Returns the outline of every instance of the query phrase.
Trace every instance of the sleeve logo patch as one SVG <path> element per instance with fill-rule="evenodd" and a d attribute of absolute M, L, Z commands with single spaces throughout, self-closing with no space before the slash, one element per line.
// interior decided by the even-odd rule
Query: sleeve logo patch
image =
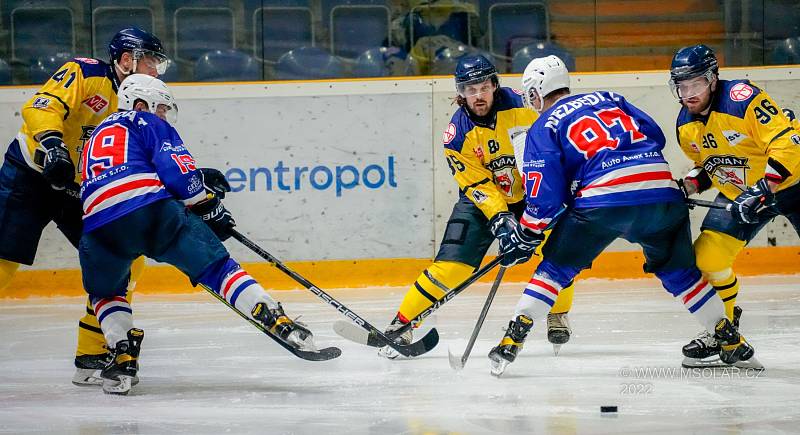
<path fill-rule="evenodd" d="M 791 141 L 796 145 L 800 145 L 800 135 L 797 134 L 793 134 L 790 138 Z"/>
<path fill-rule="evenodd" d="M 448 144 L 452 142 L 456 135 L 456 127 L 453 123 L 449 123 L 448 127 L 446 129 L 443 134 L 443 140 L 444 144 Z"/>
<path fill-rule="evenodd" d="M 754 92 L 752 88 L 748 85 L 744 83 L 738 83 L 732 87 L 729 93 L 731 100 L 739 102 L 740 101 L 744 101 L 751 97 Z"/>
<path fill-rule="evenodd" d="M 107 107 L 109 103 L 102 96 L 98 95 L 94 95 L 84 101 L 84 104 L 96 113 L 100 113 L 102 111 Z"/>
<path fill-rule="evenodd" d="M 472 192 L 472 196 L 476 204 L 479 204 L 484 202 L 488 197 L 486 194 L 479 190 L 475 190 Z"/>
<path fill-rule="evenodd" d="M 32 104 L 33 109 L 34 108 L 41 109 L 47 108 L 51 100 L 48 98 L 41 97 L 37 97 Z"/>

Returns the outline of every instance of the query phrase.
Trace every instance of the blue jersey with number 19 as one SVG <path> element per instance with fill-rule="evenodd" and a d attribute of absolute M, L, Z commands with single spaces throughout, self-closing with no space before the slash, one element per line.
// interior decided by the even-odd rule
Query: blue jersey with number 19
<path fill-rule="evenodd" d="M 165 198 L 175 198 L 183 201 L 188 207 L 206 198 L 202 175 L 196 168 L 195 162 L 175 129 L 167 122 L 148 112 L 125 111 L 113 114 L 105 119 L 94 131 L 83 151 L 81 165 L 82 178 L 81 195 L 84 217 L 84 232 L 89 232 L 146 205 Z"/>
<path fill-rule="evenodd" d="M 662 153 L 665 142 L 664 134 L 652 118 L 628 102 L 620 95 L 605 90 L 586 94 L 570 95 L 559 100 L 539 117 L 528 131 L 520 171 L 526 182 L 527 209 L 521 220 L 522 224 L 537 232 L 552 226 L 560 213 L 568 207 L 589 208 L 623 206 L 683 200 Z"/>

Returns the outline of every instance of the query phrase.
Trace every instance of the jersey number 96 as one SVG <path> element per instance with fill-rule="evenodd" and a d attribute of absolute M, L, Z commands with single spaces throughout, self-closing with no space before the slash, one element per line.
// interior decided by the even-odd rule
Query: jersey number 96
<path fill-rule="evenodd" d="M 102 128 L 95 132 L 92 138 L 83 151 L 83 156 L 82 175 L 84 180 L 88 180 L 97 176 L 107 169 L 123 164 L 127 161 L 128 143 L 129 134 L 127 128 L 117 124 Z"/>

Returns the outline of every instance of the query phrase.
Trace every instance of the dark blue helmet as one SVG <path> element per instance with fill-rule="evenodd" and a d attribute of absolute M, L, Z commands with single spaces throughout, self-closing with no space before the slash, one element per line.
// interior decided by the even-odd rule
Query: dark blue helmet
<path fill-rule="evenodd" d="M 110 58 L 112 62 L 118 61 L 125 52 L 132 52 L 134 56 L 134 60 L 139 60 L 145 55 L 153 56 L 159 63 L 159 74 L 163 74 L 166 70 L 169 60 L 160 39 L 148 32 L 138 28 L 133 27 L 120 30 L 114 36 L 108 46 Z"/>
<path fill-rule="evenodd" d="M 492 81 L 495 85 L 498 83 L 497 70 L 493 64 L 482 54 L 469 54 L 461 57 L 459 60 L 455 70 L 455 80 L 458 93 L 462 95 L 464 87 L 468 85 L 482 82 L 488 79 L 492 79 Z"/>
<path fill-rule="evenodd" d="M 709 74 L 709 73 L 718 74 L 718 63 L 714 51 L 703 43 L 696 45 L 679 49 L 673 57 L 670 69 L 670 80 L 675 83 L 684 80 Z"/>

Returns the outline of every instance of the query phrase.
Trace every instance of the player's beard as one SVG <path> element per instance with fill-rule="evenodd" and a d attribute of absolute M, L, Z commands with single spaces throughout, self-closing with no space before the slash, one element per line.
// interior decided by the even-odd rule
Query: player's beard
<path fill-rule="evenodd" d="M 486 100 L 481 98 L 474 101 L 470 108 L 472 112 L 476 115 L 481 117 L 486 115 L 490 112 L 491 108 L 491 104 Z"/>

